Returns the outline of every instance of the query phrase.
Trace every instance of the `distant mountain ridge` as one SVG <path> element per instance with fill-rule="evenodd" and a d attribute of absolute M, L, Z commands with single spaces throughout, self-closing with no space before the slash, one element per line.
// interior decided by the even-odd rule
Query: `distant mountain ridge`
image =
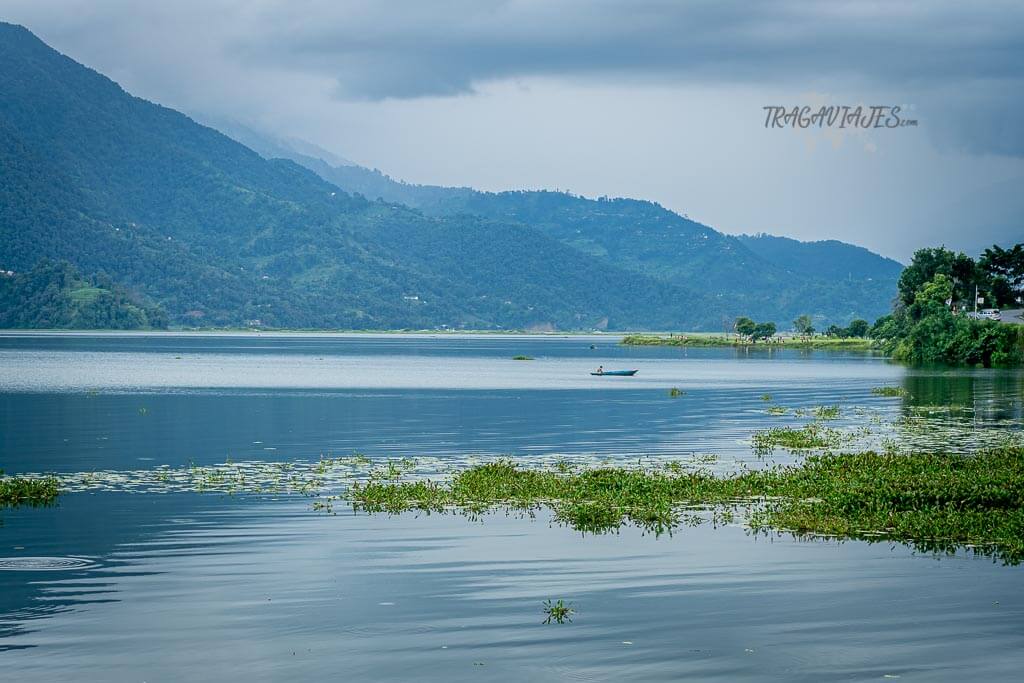
<path fill-rule="evenodd" d="M 0 268 L 27 272 L 43 259 L 68 260 L 90 278 L 97 273 L 137 293 L 139 304 L 164 310 L 173 325 L 247 325 L 312 328 L 655 329 L 721 329 L 722 321 L 740 314 L 776 319 L 785 328 L 790 315 L 809 312 L 829 321 L 871 316 L 888 309 L 888 284 L 873 280 L 843 281 L 831 295 L 821 280 L 790 282 L 794 274 L 731 238 L 646 201 L 591 200 L 555 192 L 505 193 L 406 185 L 358 166 L 334 165 L 289 147 L 291 159 L 269 158 L 177 112 L 129 95 L 109 79 L 52 50 L 23 27 L 0 23 Z"/>
<path fill-rule="evenodd" d="M 481 192 L 470 188 L 409 184 L 352 163 L 334 165 L 253 130 L 228 126 L 227 131 L 269 158 L 288 158 L 341 188 L 367 197 L 410 206 L 434 216 L 451 216 L 465 213 L 532 226 L 572 247 L 607 262 L 724 299 L 728 315 L 752 315 L 760 319 L 778 319 L 785 328 L 792 318 L 807 312 L 823 323 L 845 322 L 858 317 L 873 319 L 889 311 L 903 264 L 858 246 L 834 240 L 806 242 L 766 234 L 729 236 L 651 202 L 632 199 L 585 198 L 562 192 L 544 191 Z"/>

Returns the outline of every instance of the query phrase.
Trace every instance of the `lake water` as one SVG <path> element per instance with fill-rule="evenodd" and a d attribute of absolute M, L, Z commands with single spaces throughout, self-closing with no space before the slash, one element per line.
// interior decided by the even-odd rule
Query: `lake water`
<path fill-rule="evenodd" d="M 228 461 L 247 468 L 310 467 L 322 457 L 364 455 L 368 463 L 345 473 L 355 479 L 392 458 L 414 457 L 419 477 L 490 458 L 510 457 L 528 464 L 680 461 L 727 472 L 797 459 L 783 450 L 759 457 L 750 446 L 752 432 L 771 426 L 805 424 L 816 406 L 840 406 L 840 416 L 829 422 L 851 448 L 884 444 L 969 449 L 1020 431 L 1024 418 L 1024 372 L 906 368 L 866 354 L 772 350 L 624 348 L 612 337 L 551 337 L 376 335 L 4 334 L 0 334 L 0 465 L 8 474 L 56 472 L 67 490 L 55 508 L 0 510 L 0 670 L 13 681 L 299 680 L 883 680 L 1016 679 L 1024 666 L 1024 571 L 965 553 L 936 557 L 895 544 L 753 535 L 739 524 L 716 528 L 707 524 L 656 537 L 629 526 L 609 536 L 584 535 L 554 523 L 543 510 L 533 518 L 495 513 L 479 519 L 421 514 L 366 515 L 337 504 L 333 514 L 318 513 L 302 495 L 195 492 L 166 474 Z M 576 611 L 571 624 L 544 625 L 541 605 L 548 598 L 570 601 Z M 591 377 L 598 366 L 639 369 L 635 378 Z M 902 386 L 905 398 L 872 394 L 878 386 Z"/>

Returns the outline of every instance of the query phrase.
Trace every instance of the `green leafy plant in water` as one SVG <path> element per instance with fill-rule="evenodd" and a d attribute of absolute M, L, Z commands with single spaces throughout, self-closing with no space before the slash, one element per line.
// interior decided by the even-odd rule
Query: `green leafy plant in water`
<path fill-rule="evenodd" d="M 543 506 L 551 508 L 557 521 L 587 533 L 608 533 L 628 523 L 654 533 L 670 532 L 678 526 L 701 524 L 702 518 L 685 510 L 727 507 L 729 515 L 717 513 L 711 518 L 723 524 L 742 512 L 750 528 L 759 533 L 786 531 L 801 538 L 824 535 L 873 541 L 896 540 L 928 552 L 952 552 L 964 548 L 1014 564 L 1024 560 L 1024 446 L 1018 444 L 979 451 L 968 455 L 936 453 L 865 453 L 809 455 L 798 465 L 744 471 L 724 478 L 701 471 L 674 473 L 664 468 L 645 470 L 621 467 L 585 469 L 566 475 L 548 470 L 522 469 L 507 459 L 479 465 L 456 473 L 448 483 L 428 481 L 355 483 L 347 494 L 357 510 L 397 513 L 412 509 L 430 512 L 456 511 L 475 516 L 499 507 L 529 512 Z"/>
<path fill-rule="evenodd" d="M 777 446 L 790 450 L 800 450 L 826 448 L 838 446 L 842 439 L 842 433 L 813 423 L 800 428 L 786 427 L 774 427 L 758 431 L 753 434 L 752 441 L 755 452 L 759 454 L 771 453 Z"/>
<path fill-rule="evenodd" d="M 774 400 L 773 399 L 773 395 L 767 393 L 760 396 L 761 400 L 766 402 Z"/>
<path fill-rule="evenodd" d="M 526 355 L 517 355 L 513 357 L 512 356 L 512 360 L 523 361 L 527 361 L 534 360 L 534 358 Z"/>
<path fill-rule="evenodd" d="M 839 405 L 835 405 L 831 406 L 819 406 L 813 409 L 813 413 L 816 418 L 823 420 L 837 419 L 840 415 L 841 411 Z"/>
<path fill-rule="evenodd" d="M 909 393 L 905 388 L 896 386 L 882 386 L 880 387 L 875 387 L 871 389 L 871 393 L 875 395 L 887 397 L 905 397 L 909 395 Z"/>
<path fill-rule="evenodd" d="M 669 390 L 669 396 L 675 398 L 683 396 L 686 392 L 674 387 Z"/>
<path fill-rule="evenodd" d="M 35 507 L 52 505 L 60 494 L 57 479 L 51 476 L 42 478 L 12 477 L 5 477 L 0 469 L 0 507 L 7 507 L 28 506 Z"/>
<path fill-rule="evenodd" d="M 546 625 L 553 623 L 562 624 L 567 622 L 572 623 L 572 616 L 576 611 L 569 605 L 565 604 L 562 599 L 555 601 L 548 599 L 543 604 L 543 611 L 546 617 L 543 623 Z"/>
<path fill-rule="evenodd" d="M 562 459 L 558 461 L 553 465 L 556 471 L 562 474 L 569 474 L 573 472 L 576 468 L 570 461 Z"/>

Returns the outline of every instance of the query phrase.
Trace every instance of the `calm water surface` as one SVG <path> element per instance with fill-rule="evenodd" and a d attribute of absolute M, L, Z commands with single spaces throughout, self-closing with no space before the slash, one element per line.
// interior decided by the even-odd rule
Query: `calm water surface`
<path fill-rule="evenodd" d="M 499 513 L 475 520 L 453 516 L 321 514 L 303 497 L 85 488 L 63 495 L 57 508 L 0 511 L 0 602 L 0 667 L 13 680 L 280 680 L 300 677 L 348 680 L 884 680 L 1016 679 L 1024 663 L 1024 570 L 963 554 L 935 558 L 899 545 L 751 536 L 742 526 L 688 528 L 657 538 L 628 527 L 610 536 L 585 536 L 553 523 L 544 511 L 531 520 Z M 55 472 L 71 480 L 87 473 L 135 473 L 226 461 L 291 463 L 362 453 L 375 463 L 402 456 L 426 457 L 435 466 L 505 456 L 536 464 L 566 458 L 582 462 L 699 459 L 722 472 L 764 464 L 748 442 L 757 428 L 807 423 L 799 411 L 829 404 L 842 408 L 832 427 L 850 435 L 850 445 L 876 445 L 885 439 L 966 449 L 1022 428 L 1024 377 L 1019 371 L 910 370 L 869 355 L 781 350 L 622 348 L 616 338 L 357 335 L 2 335 L 0 339 L 0 466 L 9 473 Z M 577 609 L 573 624 L 542 626 L 541 602 L 564 597 Z M 632 379 L 589 376 L 596 365 L 640 369 Z M 906 388 L 908 398 L 884 398 L 870 392 L 883 384 Z M 768 461 L 789 462 L 796 456 L 778 451 Z M 671 386 L 687 393 L 669 399 Z"/>

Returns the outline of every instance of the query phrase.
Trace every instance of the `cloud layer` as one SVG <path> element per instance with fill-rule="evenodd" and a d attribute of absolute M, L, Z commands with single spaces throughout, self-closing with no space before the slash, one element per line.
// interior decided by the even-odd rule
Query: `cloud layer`
<path fill-rule="evenodd" d="M 56 48 L 114 78 L 133 93 L 189 112 L 242 121 L 252 126 L 309 139 L 345 156 L 409 180 L 485 187 L 567 187 L 590 194 L 629 194 L 655 200 L 734 232 L 768 230 L 808 237 L 836 237 L 866 244 L 898 256 L 936 235 L 935 205 L 956 199 L 959 213 L 943 212 L 944 232 L 953 241 L 977 214 L 970 197 L 1015 207 L 1014 183 L 1024 175 L 1024 3 L 1003 1 L 822 2 L 703 0 L 434 0 L 178 0 L 166 3 L 119 0 L 0 0 L 0 18 L 24 24 Z M 795 131 L 764 131 L 762 105 L 822 104 L 902 105 L 920 121 L 920 128 L 866 136 L 802 135 Z M 1007 234 L 1001 217 L 992 234 Z"/>
<path fill-rule="evenodd" d="M 806 89 L 835 91 L 851 85 L 875 92 L 885 92 L 923 106 L 944 143 L 982 153 L 1024 155 L 1024 127 L 1016 124 L 1024 101 L 1024 3 L 949 1 L 805 3 L 789 0 L 680 2 L 676 0 L 442 0 L 438 1 L 316 0 L 273 2 L 266 0 L 184 1 L 161 3 L 8 0 L 11 13 L 65 34 L 135 37 L 168 64 L 192 62 L 197 54 L 212 62 L 208 74 L 215 79 L 224 67 L 243 70 L 258 68 L 330 81 L 334 97 L 351 100 L 451 96 L 473 93 L 489 81 L 550 77 L 625 83 L 733 83 L 799 85 Z M 203 80 L 202 70 L 190 78 Z"/>

